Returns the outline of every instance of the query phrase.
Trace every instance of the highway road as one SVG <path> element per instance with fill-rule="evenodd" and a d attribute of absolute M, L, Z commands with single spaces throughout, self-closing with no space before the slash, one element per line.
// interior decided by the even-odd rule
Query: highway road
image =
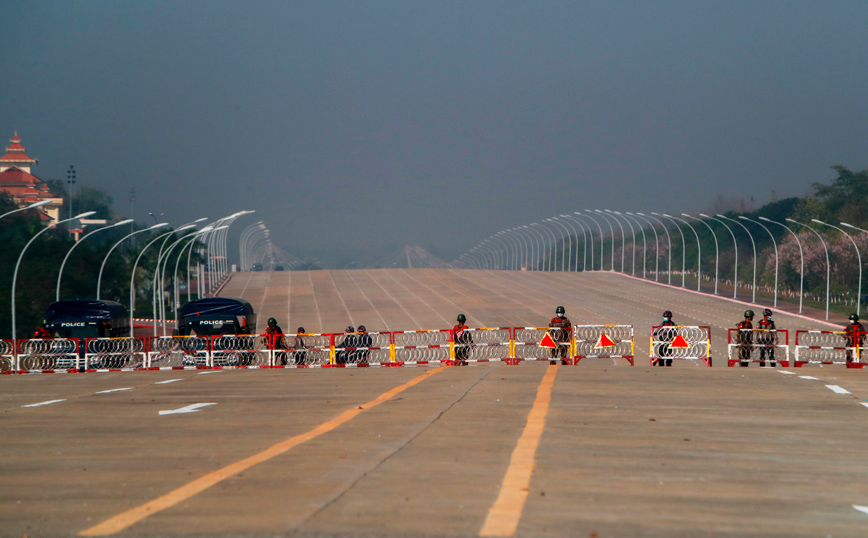
<path fill-rule="evenodd" d="M 667 307 L 681 324 L 711 324 L 715 351 L 746 306 L 611 274 L 560 274 L 431 270 L 354 270 L 236 274 L 221 294 L 251 300 L 263 321 L 273 315 L 286 329 L 304 325 L 309 332 L 340 331 L 349 323 L 387 330 L 448 327 L 462 311 L 471 326 L 544 325 L 561 303 L 574 323 L 634 323 L 640 357 L 632 368 L 623 360 L 585 360 L 576 366 L 482 364 L 466 367 L 169 371 L 0 376 L 0 535 L 5 536 L 509 536 L 597 537 L 676 536 L 865 536 L 867 532 L 868 472 L 864 454 L 868 441 L 868 372 L 835 366 L 794 369 L 727 368 L 718 351 L 714 368 L 683 360 L 672 368 L 650 368 L 647 361 L 647 330 Z M 824 324 L 781 314 L 776 320 L 781 328 L 824 328 Z"/>

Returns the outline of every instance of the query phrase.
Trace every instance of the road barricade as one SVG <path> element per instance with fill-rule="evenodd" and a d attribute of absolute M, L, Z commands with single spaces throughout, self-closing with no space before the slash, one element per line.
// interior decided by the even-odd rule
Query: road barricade
<path fill-rule="evenodd" d="M 120 337 L 116 338 L 105 338 L 85 339 L 85 368 L 101 370 L 138 369 L 146 367 L 148 358 L 145 338 L 135 337 Z"/>
<path fill-rule="evenodd" d="M 14 340 L 0 340 L 0 373 L 7 374 L 14 373 L 17 369 L 15 364 L 14 345 Z"/>
<path fill-rule="evenodd" d="M 273 336 L 278 345 L 271 344 L 272 360 L 272 366 L 276 368 L 315 368 L 329 365 L 333 352 L 334 335 L 315 333 L 291 334 Z M 299 348 L 295 348 L 296 340 L 300 336 Z"/>
<path fill-rule="evenodd" d="M 516 364 L 520 361 L 540 361 L 561 360 L 569 364 L 573 364 L 574 351 L 572 331 L 560 328 L 538 327 L 515 327 L 513 331 L 513 348 L 512 359 L 507 360 L 507 364 Z M 541 345 L 546 335 L 550 337 L 555 347 L 546 347 Z"/>
<path fill-rule="evenodd" d="M 220 336 L 211 336 L 209 344 L 210 362 L 211 367 L 234 368 L 256 368 L 272 366 L 272 354 L 268 347 L 268 342 L 266 337 L 258 335 L 222 335 Z"/>
<path fill-rule="evenodd" d="M 576 364 L 584 358 L 597 358 L 610 359 L 622 358 L 628 361 L 630 365 L 634 365 L 634 333 L 632 325 L 577 325 L 573 327 L 574 341 L 574 363 Z"/>
<path fill-rule="evenodd" d="M 845 331 L 815 331 L 797 330 L 795 340 L 795 354 L 794 363 L 797 368 L 807 364 L 818 364 L 827 365 L 838 364 L 845 365 L 849 368 L 862 368 L 866 365 L 862 361 L 861 353 L 866 333 L 859 333 L 856 346 L 852 346 L 850 338 Z"/>
<path fill-rule="evenodd" d="M 650 361 L 651 366 L 656 366 L 660 360 L 702 360 L 708 367 L 712 366 L 710 326 L 653 326 L 651 330 Z"/>
<path fill-rule="evenodd" d="M 512 340 L 512 329 L 507 327 L 497 327 L 493 328 L 465 329 L 460 336 L 452 332 L 450 336 L 452 347 L 450 354 L 451 364 L 460 363 L 468 363 L 495 362 L 506 361 L 511 358 Z"/>
<path fill-rule="evenodd" d="M 18 371 L 39 372 L 67 371 L 76 370 L 84 365 L 84 359 L 79 357 L 79 339 L 39 339 L 19 340 L 18 359 Z"/>
<path fill-rule="evenodd" d="M 758 363 L 763 367 L 767 361 L 772 366 L 780 365 L 786 367 L 790 365 L 789 357 L 788 330 L 743 329 L 731 328 L 728 331 L 728 351 L 727 366 L 732 367 L 740 363 Z"/>
<path fill-rule="evenodd" d="M 211 366 L 208 337 L 200 336 L 162 336 L 148 338 L 147 362 L 146 367 L 153 370 L 176 369 L 207 368 Z"/>
<path fill-rule="evenodd" d="M 441 330 L 430 330 L 396 331 L 392 333 L 392 363 L 385 363 L 381 366 L 420 365 L 446 363 L 451 359 L 452 345 L 451 330 L 445 329 Z"/>
<path fill-rule="evenodd" d="M 392 332 L 370 332 L 368 333 L 346 333 L 333 335 L 334 358 L 333 365 L 340 367 L 349 365 L 364 366 L 392 361 L 392 353 L 391 349 L 392 337 Z"/>

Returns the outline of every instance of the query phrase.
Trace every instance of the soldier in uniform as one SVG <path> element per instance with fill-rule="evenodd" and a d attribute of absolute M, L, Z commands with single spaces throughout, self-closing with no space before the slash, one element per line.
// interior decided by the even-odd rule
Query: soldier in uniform
<path fill-rule="evenodd" d="M 664 327 L 672 327 L 677 326 L 672 319 L 673 315 L 672 312 L 667 310 L 663 314 L 663 320 L 660 327 L 655 331 L 654 336 L 658 341 L 662 342 L 659 349 L 659 353 L 660 357 L 657 362 L 657 366 L 663 367 L 665 366 L 672 367 L 672 362 L 671 357 L 673 353 L 669 343 L 674 339 L 675 335 L 673 331 L 661 328 Z"/>
<path fill-rule="evenodd" d="M 304 327 L 298 327 L 296 335 L 293 342 L 293 352 L 295 364 L 300 365 L 305 364 L 306 354 L 306 346 L 304 340 L 305 331 Z"/>
<path fill-rule="evenodd" d="M 759 350 L 760 357 L 759 358 L 761 367 L 765 367 L 765 356 L 768 355 L 772 367 L 776 367 L 775 356 L 776 332 L 775 334 L 776 327 L 774 322 L 771 318 L 773 313 L 770 309 L 766 308 L 763 312 L 763 319 L 757 322 L 757 329 L 769 332 L 762 332 L 757 335 L 757 343 L 762 345 Z"/>
<path fill-rule="evenodd" d="M 349 362 L 351 358 L 351 353 L 354 349 L 347 351 L 346 348 L 355 348 L 356 346 L 355 328 L 352 326 L 348 326 L 345 330 L 345 336 L 341 344 L 337 345 L 334 347 L 341 350 L 336 352 L 336 364 L 345 364 Z"/>
<path fill-rule="evenodd" d="M 849 363 L 853 362 L 853 348 L 855 348 L 857 361 L 861 361 L 861 347 L 865 338 L 864 327 L 859 321 L 859 317 L 856 313 L 849 315 L 849 323 L 844 329 L 846 340 L 847 338 L 846 362 Z"/>
<path fill-rule="evenodd" d="M 366 327 L 363 325 L 359 325 L 357 329 L 358 335 L 357 334 L 355 344 L 357 348 L 370 348 L 373 344 L 373 339 L 368 333 Z M 370 349 L 357 350 L 353 355 L 353 360 L 350 362 L 363 363 L 367 363 L 370 355 Z"/>
<path fill-rule="evenodd" d="M 455 360 L 454 365 L 467 365 L 467 360 L 470 354 L 472 341 L 473 342 L 471 333 L 466 325 L 466 316 L 460 313 L 457 318 L 457 323 L 452 329 L 455 354 Z"/>
<path fill-rule="evenodd" d="M 556 309 L 556 316 L 549 322 L 549 334 L 557 345 L 551 349 L 551 364 L 556 364 L 558 358 L 561 359 L 562 364 L 566 364 L 566 360 L 569 350 L 569 341 L 571 334 L 571 322 L 565 315 L 565 308 L 559 305 Z"/>
<path fill-rule="evenodd" d="M 752 329 L 753 331 L 752 321 L 754 317 L 754 313 L 751 309 L 744 312 L 744 320 L 737 324 L 737 329 L 739 330 L 737 340 L 739 345 L 740 367 L 746 367 L 749 365 L 753 340 Z"/>
<path fill-rule="evenodd" d="M 266 344 L 268 349 L 276 351 L 275 355 L 280 361 L 282 365 L 286 365 L 287 361 L 286 352 L 276 350 L 285 350 L 286 347 L 282 329 L 278 326 L 275 318 L 272 317 L 267 320 L 267 326 L 265 330 Z"/>

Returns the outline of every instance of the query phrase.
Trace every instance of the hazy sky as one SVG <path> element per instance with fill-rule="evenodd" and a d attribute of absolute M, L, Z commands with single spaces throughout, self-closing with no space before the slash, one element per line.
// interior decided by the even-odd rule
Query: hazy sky
<path fill-rule="evenodd" d="M 175 226 L 202 216 L 216 218 L 247 208 L 258 213 L 233 225 L 236 234 L 259 219 L 272 229 L 277 244 L 298 257 L 315 256 L 337 268 L 358 259 L 376 260 L 407 244 L 419 245 L 448 260 L 500 229 L 590 207 L 635 211 L 699 211 L 707 208 L 718 194 L 767 202 L 773 189 L 779 197 L 808 193 L 811 183 L 834 178 L 830 165 L 868 169 L 868 2 L 539 2 L 362 2 L 66 2 L 0 0 L 4 31 L 0 32 L 0 136 L 3 143 L 17 129 L 30 155 L 41 160 L 34 173 L 43 178 L 63 178 L 69 165 L 76 165 L 79 184 L 108 190 L 123 217 L 130 213 L 127 193 L 133 185 L 139 193 L 133 215 L 144 223 L 149 212 L 162 213 Z"/>

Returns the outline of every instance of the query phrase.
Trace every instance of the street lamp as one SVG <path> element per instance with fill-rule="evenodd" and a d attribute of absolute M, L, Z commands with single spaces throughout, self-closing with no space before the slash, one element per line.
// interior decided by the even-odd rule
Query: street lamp
<path fill-rule="evenodd" d="M 602 216 L 605 221 L 610 228 L 612 236 L 611 253 L 612 271 L 615 272 L 614 265 L 615 243 L 614 230 L 607 215 L 598 209 L 593 210 Z M 616 223 L 617 223 L 622 232 L 622 259 L 621 272 L 623 272 L 624 266 L 624 237 L 623 228 L 620 223 L 616 219 Z"/>
<path fill-rule="evenodd" d="M 701 291 L 701 247 L 699 238 L 698 234 L 694 228 L 686 221 L 677 217 L 673 217 L 667 214 L 663 214 L 663 216 L 677 220 L 687 225 L 691 230 L 694 234 L 697 241 L 698 250 L 697 267 L 698 278 L 697 291 Z"/>
<path fill-rule="evenodd" d="M 647 242 L 646 235 L 644 231 L 644 227 L 638 219 L 629 212 L 625 212 L 625 214 L 621 214 L 620 212 L 614 212 L 617 214 L 622 215 L 625 219 L 629 219 L 636 223 L 642 234 L 643 242 L 643 261 L 642 278 L 645 280 L 646 276 Z M 635 231 L 634 233 L 634 276 L 635 274 Z M 632 225 L 631 228 L 632 231 Z M 656 231 L 655 234 L 656 237 Z"/>
<path fill-rule="evenodd" d="M 757 218 L 760 220 L 781 226 L 789 232 L 795 239 L 799 248 L 801 265 L 800 274 L 800 289 L 799 314 L 802 314 L 804 278 L 804 255 L 801 243 L 798 235 L 787 226 L 783 224 L 761 216 Z"/>
<path fill-rule="evenodd" d="M 655 235 L 655 240 L 657 240 L 657 253 L 655 257 L 656 262 L 655 269 L 655 281 L 659 281 L 658 277 L 659 273 L 659 239 L 656 230 L 651 222 L 652 219 L 659 224 L 664 231 L 667 237 L 668 250 L 668 268 L 667 272 L 668 278 L 668 285 L 671 285 L 671 261 L 672 263 L 671 237 L 665 225 L 657 218 L 648 216 L 640 212 L 635 213 L 648 222 Z"/>
<path fill-rule="evenodd" d="M 839 231 L 849 239 L 853 245 L 856 251 L 859 271 L 859 276 L 858 289 L 856 298 L 857 310 L 857 315 L 860 314 L 862 282 L 862 270 L 861 255 L 856 243 L 850 235 L 840 228 L 816 219 L 812 219 L 812 221 L 830 227 Z"/>
<path fill-rule="evenodd" d="M 824 248 L 827 265 L 826 300 L 826 322 L 829 318 L 830 288 L 830 260 L 827 246 L 821 235 L 814 229 L 807 225 L 794 220 L 790 218 L 785 218 L 786 221 L 805 227 L 817 236 Z"/>
<path fill-rule="evenodd" d="M 575 237 L 577 242 L 578 243 L 578 232 L 573 225 L 573 221 L 569 220 L 563 221 L 558 219 L 558 217 L 553 217 L 554 220 L 558 220 L 558 222 L 564 223 L 569 227 L 573 234 L 570 240 L 570 248 L 572 245 L 572 237 Z M 584 226 L 579 223 L 581 230 L 582 228 L 584 250 L 583 267 L 583 272 L 586 268 L 587 248 L 587 238 Z M 578 244 L 577 245 L 575 260 L 575 271 L 578 272 Z M 571 215 L 558 215 L 563 219 L 571 219 Z M 570 264 L 568 261 L 567 268 L 569 271 Z M 570 252 L 570 258 L 572 261 L 572 255 Z"/>
<path fill-rule="evenodd" d="M 756 245 L 753 237 L 748 228 L 742 223 L 735 219 L 730 218 L 720 214 L 715 214 L 718 218 L 733 222 L 737 224 L 743 228 L 750 238 L 753 250 L 753 279 L 752 303 L 756 303 L 756 283 L 757 261 L 757 256 Z"/>
<path fill-rule="evenodd" d="M 710 231 L 714 239 L 715 243 L 716 254 L 715 261 L 715 287 L 714 294 L 718 295 L 719 266 L 719 244 L 715 233 L 713 229 L 706 222 L 702 220 L 682 212 L 682 216 L 694 219 L 700 222 L 706 226 Z"/>
<path fill-rule="evenodd" d="M 539 270 L 531 268 L 531 263 L 533 263 L 534 267 L 538 267 L 539 251 L 537 236 L 531 232 L 527 225 L 523 225 L 518 228 L 523 232 L 527 234 L 526 236 L 528 243 L 530 246 L 530 260 L 527 266 L 527 270 Z M 537 247 L 537 255 L 534 254 L 534 248 Z"/>
<path fill-rule="evenodd" d="M 555 263 L 554 268 L 556 270 L 556 245 L 557 239 L 554 233 L 543 225 L 536 223 L 532 223 L 531 226 L 537 226 L 541 229 L 545 230 L 552 236 L 553 242 L 551 247 L 546 247 L 549 254 L 548 266 L 548 270 L 550 273 L 553 269 L 553 258 Z M 545 238 L 545 242 L 549 238 L 541 232 L 536 232 Z"/>
<path fill-rule="evenodd" d="M 11 315 L 13 346 L 13 351 L 15 358 L 17 369 L 18 355 L 18 342 L 16 328 L 16 306 L 15 302 L 16 294 L 17 275 L 20 264 L 27 249 L 33 242 L 37 238 L 42 234 L 52 228 L 60 224 L 70 221 L 85 218 L 94 214 L 96 211 L 89 211 L 64 220 L 59 221 L 55 223 L 50 224 L 35 234 L 25 245 L 20 254 L 15 266 L 11 291 Z"/>
<path fill-rule="evenodd" d="M 116 247 L 120 245 L 124 240 L 140 233 L 148 232 L 167 225 L 169 223 L 160 223 L 148 228 L 137 231 L 127 235 L 114 244 L 105 256 L 100 268 L 97 285 L 96 299 L 100 301 L 101 285 L 101 280 L 105 266 L 110 255 Z"/>
<path fill-rule="evenodd" d="M 590 239 L 591 271 L 595 271 L 594 250 L 594 244 L 593 231 L 590 225 L 585 221 L 579 218 L 585 215 L 575 211 L 573 215 L 567 215 L 566 217 L 574 220 L 582 228 L 583 236 L 585 235 L 585 230 L 587 227 L 587 237 L 584 238 L 584 248 L 583 271 L 587 271 L 587 250 L 588 236 Z"/>
<path fill-rule="evenodd" d="M 86 239 L 90 236 L 98 232 L 122 225 L 124 225 L 134 221 L 131 219 L 127 219 L 106 227 L 96 229 L 83 236 L 79 241 L 74 243 L 65 256 L 60 267 L 56 289 L 56 301 L 60 301 L 60 289 L 63 271 L 65 265 L 73 250 Z"/>
<path fill-rule="evenodd" d="M 679 226 L 675 225 L 676 229 L 678 230 L 682 240 L 682 288 L 686 287 L 686 282 L 685 278 L 686 272 L 686 243 L 685 238 L 683 232 Z M 673 219 L 667 215 L 662 215 L 652 211 L 652 215 L 665 217 L 670 219 L 674 223 Z M 670 278 L 670 284 L 671 282 L 671 276 Z M 664 230 L 666 229 L 664 225 Z M 671 266 L 670 271 L 671 273 Z"/>
<path fill-rule="evenodd" d="M 601 265 L 600 270 L 604 272 L 604 241 L 603 239 L 604 233 L 600 224 L 593 216 L 586 214 L 592 211 L 587 209 L 584 211 L 587 213 L 573 212 L 578 215 L 586 217 L 592 220 L 597 226 L 600 232 L 600 239 L 601 237 L 600 246 L 600 255 Z M 612 264 L 610 270 L 614 271 L 614 248 L 612 251 Z M 606 221 L 611 231 L 612 240 L 614 243 L 614 231 L 610 224 Z"/>
<path fill-rule="evenodd" d="M 700 212 L 700 216 L 716 222 L 724 226 L 730 234 L 734 242 L 734 293 L 733 298 L 737 298 L 738 278 L 738 248 L 736 238 L 731 228 L 724 222 L 714 217 L 710 217 L 710 216 Z"/>
<path fill-rule="evenodd" d="M 11 214 L 36 208 L 51 203 L 51 200 L 41 200 L 43 201 L 36 202 L 25 207 L 16 209 L 0 215 L 0 219 L 1 219 Z"/>
<path fill-rule="evenodd" d="M 76 174 L 74 166 L 70 165 L 67 171 L 67 177 L 66 182 L 69 186 L 69 218 L 68 220 L 73 220 L 72 216 L 73 196 L 73 186 L 76 182 Z"/>
<path fill-rule="evenodd" d="M 213 231 L 212 226 L 207 226 L 194 234 L 191 240 L 187 245 L 183 246 L 176 260 L 175 269 L 173 275 L 173 290 L 175 309 L 175 315 L 176 329 L 178 325 L 180 303 L 177 283 L 178 269 L 180 260 L 183 255 L 184 249 L 188 249 L 188 252 L 192 251 L 192 247 L 196 241 L 196 236 Z M 189 292 L 190 285 L 189 270 L 188 272 L 187 282 L 188 292 Z M 189 293 L 188 295 L 188 302 L 189 300 Z"/>
<path fill-rule="evenodd" d="M 156 237 L 150 242 L 140 251 L 132 268 L 130 284 L 130 327 L 132 332 L 135 306 L 135 292 L 134 281 L 136 269 L 141 258 L 146 250 L 153 244 L 160 239 L 181 230 L 181 227 L 177 230 L 170 230 Z M 157 313 L 155 307 L 154 312 L 154 327 L 156 327 L 156 317 Z M 191 224 L 186 227 L 193 227 Z"/>
<path fill-rule="evenodd" d="M 616 220 L 619 224 L 620 228 L 620 222 L 615 215 L 619 216 L 625 220 L 628 224 L 631 230 L 632 240 L 632 246 L 631 250 L 632 256 L 632 275 L 635 276 L 635 247 L 636 249 L 635 240 L 635 231 L 629 219 L 619 212 L 606 209 L 605 211 L 611 214 Z M 624 236 L 623 227 L 621 227 L 622 231 L 622 272 L 624 272 L 623 262 L 625 246 L 624 245 Z"/>
<path fill-rule="evenodd" d="M 569 229 L 561 222 L 557 221 L 557 217 L 544 219 L 546 220 L 544 221 L 559 225 L 558 231 L 560 235 L 560 229 L 563 228 L 564 232 L 561 239 L 562 245 L 562 266 L 561 271 L 564 272 L 565 270 L 565 263 L 567 259 L 567 255 L 565 250 L 567 239 L 570 238 L 569 254 L 569 258 L 572 258 L 572 242 L 571 238 L 569 234 Z"/>
<path fill-rule="evenodd" d="M 777 307 L 778 287 L 778 251 L 776 241 L 772 233 L 767 227 L 760 223 L 752 220 L 744 216 L 739 216 L 740 219 L 748 221 L 758 225 L 762 227 L 770 236 L 772 240 L 774 248 L 775 254 L 775 278 L 774 307 Z"/>

